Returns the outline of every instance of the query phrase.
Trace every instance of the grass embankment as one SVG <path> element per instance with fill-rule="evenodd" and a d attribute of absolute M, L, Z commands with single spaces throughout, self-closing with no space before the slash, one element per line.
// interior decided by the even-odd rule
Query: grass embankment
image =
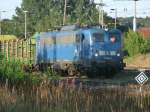
<path fill-rule="evenodd" d="M 132 57 L 129 57 L 124 60 L 127 65 L 127 66 L 131 67 L 144 68 L 150 68 L 150 53 L 148 54 L 142 54 L 136 55 Z"/>

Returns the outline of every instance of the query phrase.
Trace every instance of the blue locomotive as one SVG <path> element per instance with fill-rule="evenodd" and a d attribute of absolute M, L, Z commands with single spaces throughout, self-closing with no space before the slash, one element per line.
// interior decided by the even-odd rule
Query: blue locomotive
<path fill-rule="evenodd" d="M 41 32 L 38 36 L 37 34 L 36 47 L 36 64 L 40 65 L 41 64 L 47 64 L 52 68 L 56 70 L 65 71 L 64 73 L 66 73 L 70 75 L 77 75 L 81 74 L 88 73 L 92 76 L 98 75 L 101 74 L 105 75 L 105 74 L 118 70 L 122 70 L 124 67 L 122 52 L 121 33 L 120 31 L 116 29 L 111 29 L 113 30 L 106 31 L 103 29 L 96 27 L 78 27 L 74 25 L 70 26 L 63 26 L 60 30 L 56 31 L 46 32 Z"/>

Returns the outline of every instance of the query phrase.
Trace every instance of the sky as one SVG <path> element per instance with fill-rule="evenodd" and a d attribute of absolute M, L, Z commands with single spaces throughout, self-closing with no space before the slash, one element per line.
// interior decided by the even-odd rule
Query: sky
<path fill-rule="evenodd" d="M 114 17 L 115 14 L 109 9 L 111 9 L 114 8 L 112 9 L 116 8 L 118 13 L 117 14 L 118 17 L 132 17 L 134 13 L 134 3 L 133 1 L 125 0 L 103 0 L 104 4 L 105 2 L 104 11 L 107 12 L 110 16 Z M 7 12 L 2 12 L 1 15 L 2 19 L 7 18 L 11 19 L 12 15 L 16 14 L 15 13 L 15 9 L 17 6 L 20 7 L 22 0 L 0 0 L 0 11 L 5 11 Z M 144 17 L 149 16 L 150 18 L 150 0 L 141 0 L 137 2 L 137 17 Z M 101 0 L 95 0 L 95 2 L 99 2 Z M 127 11 L 124 11 L 125 8 L 127 8 Z"/>
<path fill-rule="evenodd" d="M 104 8 L 104 11 L 108 13 L 108 15 L 112 16 L 113 17 L 115 16 L 114 12 L 111 11 L 111 9 L 117 9 L 117 16 L 120 17 L 132 17 L 134 14 L 134 8 L 135 4 L 134 6 L 135 2 L 132 0 L 103 0 L 103 3 L 106 5 L 102 8 Z M 137 2 L 137 17 L 145 17 L 149 16 L 150 18 L 150 0 L 140 0 L 138 1 Z M 101 0 L 95 0 L 95 2 L 99 2 Z"/>
<path fill-rule="evenodd" d="M 5 12 L 1 12 L 1 18 L 3 19 L 7 18 L 11 19 L 12 15 L 16 14 L 15 13 L 15 10 L 18 5 L 18 8 L 21 4 L 22 0 L 0 0 L 0 11 L 7 11 Z"/>

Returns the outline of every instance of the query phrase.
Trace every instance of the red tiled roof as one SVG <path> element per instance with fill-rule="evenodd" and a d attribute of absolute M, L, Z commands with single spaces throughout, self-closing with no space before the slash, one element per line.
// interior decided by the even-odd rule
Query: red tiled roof
<path fill-rule="evenodd" d="M 150 28 L 142 28 L 137 31 L 144 36 L 146 38 L 150 38 Z"/>

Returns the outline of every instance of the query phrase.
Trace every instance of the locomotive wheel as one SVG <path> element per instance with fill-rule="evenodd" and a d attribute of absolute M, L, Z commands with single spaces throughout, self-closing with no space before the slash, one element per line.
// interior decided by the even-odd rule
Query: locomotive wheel
<path fill-rule="evenodd" d="M 94 78 L 98 76 L 99 74 L 97 67 L 92 67 L 92 68 L 87 70 L 87 76 L 90 78 Z"/>
<path fill-rule="evenodd" d="M 108 66 L 106 69 L 106 78 L 111 78 L 115 75 L 116 71 L 116 68 L 111 66 Z"/>

